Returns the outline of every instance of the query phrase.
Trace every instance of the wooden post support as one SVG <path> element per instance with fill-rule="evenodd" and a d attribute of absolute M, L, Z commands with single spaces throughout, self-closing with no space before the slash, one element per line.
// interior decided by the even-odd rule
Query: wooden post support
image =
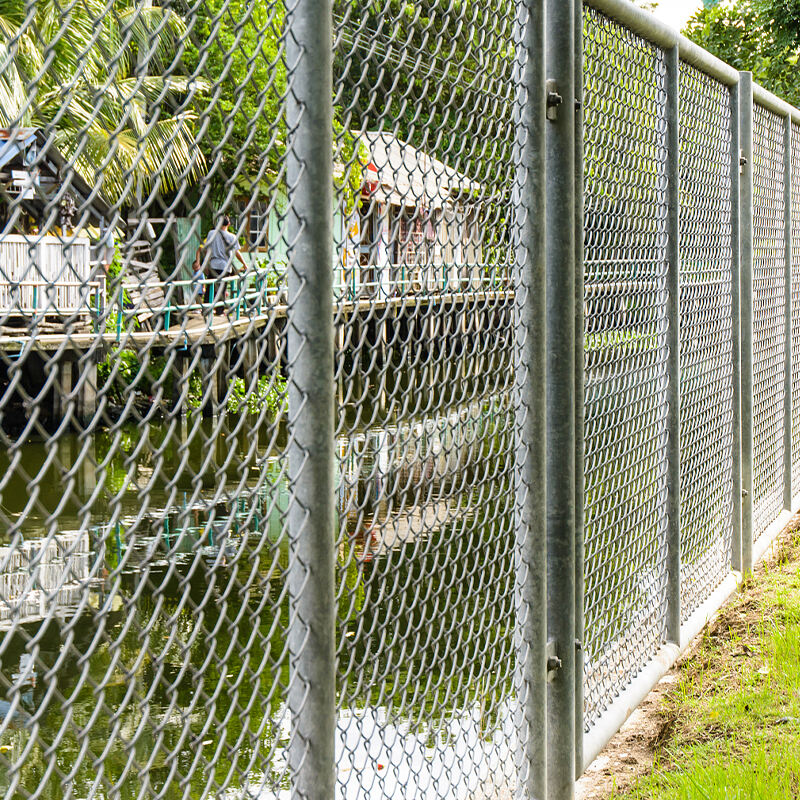
<path fill-rule="evenodd" d="M 59 359 L 56 366 L 57 372 L 57 378 L 54 385 L 53 396 L 53 421 L 59 421 L 65 417 L 68 413 L 73 384 L 73 360 L 71 354 L 65 352 Z"/>
<path fill-rule="evenodd" d="M 176 351 L 173 366 L 172 407 L 171 415 L 176 417 L 185 416 L 186 410 L 186 402 L 184 395 L 188 396 L 189 385 L 188 385 L 190 373 L 188 367 L 190 361 L 188 355 L 182 351 Z"/>
<path fill-rule="evenodd" d="M 246 382 L 257 377 L 258 373 L 258 358 L 259 354 L 258 349 L 258 340 L 251 336 L 246 339 L 242 344 L 243 351 L 242 356 L 242 368 L 243 376 Z"/>
<path fill-rule="evenodd" d="M 75 383 L 77 394 L 77 412 L 79 424 L 84 428 L 90 427 L 93 423 L 97 408 L 97 358 L 95 350 L 86 353 L 76 362 L 77 372 Z"/>

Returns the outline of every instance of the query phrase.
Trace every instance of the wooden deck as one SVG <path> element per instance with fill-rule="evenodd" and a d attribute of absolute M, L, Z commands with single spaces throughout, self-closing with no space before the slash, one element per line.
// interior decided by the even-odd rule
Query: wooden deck
<path fill-rule="evenodd" d="M 164 348 L 196 344 L 210 345 L 236 340 L 288 317 L 287 304 L 276 304 L 262 314 L 242 315 L 238 318 L 218 315 L 210 319 L 197 314 L 187 315 L 181 324 L 172 325 L 167 329 L 121 331 L 109 330 L 103 333 L 86 332 L 34 334 L 21 327 L 19 334 L 0 336 L 0 350 L 10 353 L 25 351 L 58 351 L 66 349 L 85 351 L 99 347 Z M 483 290 L 420 295 L 413 294 L 384 298 L 368 298 L 336 302 L 331 309 L 336 322 L 377 310 L 388 310 L 396 316 L 409 310 L 420 307 L 441 307 L 490 303 L 495 306 L 501 306 L 514 298 L 513 290 Z"/>

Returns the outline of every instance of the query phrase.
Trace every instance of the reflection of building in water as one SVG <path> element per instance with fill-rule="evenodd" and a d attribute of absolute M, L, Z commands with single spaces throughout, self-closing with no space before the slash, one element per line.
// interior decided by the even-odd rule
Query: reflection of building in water
<path fill-rule="evenodd" d="M 489 468 L 485 453 L 495 433 L 508 429 L 500 420 L 505 420 L 506 398 L 493 397 L 452 408 L 437 415 L 408 421 L 397 426 L 370 429 L 339 440 L 339 461 L 341 472 L 339 491 L 339 507 L 351 535 L 364 538 L 364 550 L 374 555 L 431 533 L 457 521 L 475 511 L 471 498 L 476 488 L 473 481 L 464 477 L 472 470 L 477 476 L 492 472 L 499 481 L 503 477 Z M 502 457 L 503 453 L 493 449 L 493 462 Z"/>
<path fill-rule="evenodd" d="M 85 590 L 89 574 L 89 533 L 85 531 L 64 533 L 42 539 L 20 542 L 0 548 L 0 630 L 8 630 L 19 624 L 39 621 L 51 617 L 65 617 L 75 612 Z"/>

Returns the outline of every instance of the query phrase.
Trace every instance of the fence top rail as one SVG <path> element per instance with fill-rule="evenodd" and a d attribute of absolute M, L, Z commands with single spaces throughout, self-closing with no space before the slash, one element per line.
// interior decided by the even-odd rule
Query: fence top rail
<path fill-rule="evenodd" d="M 685 37 L 668 25 L 655 18 L 652 14 L 635 6 L 628 0 L 584 0 L 584 4 L 601 12 L 657 46 L 667 50 L 677 45 L 681 59 L 687 63 L 700 69 L 725 85 L 733 86 L 738 82 L 739 72 L 735 69 Z"/>
<path fill-rule="evenodd" d="M 794 122 L 800 124 L 800 110 L 799 110 L 755 82 L 753 84 L 753 97 L 754 103 L 782 117 L 789 117 Z"/>
<path fill-rule="evenodd" d="M 696 67 L 725 85 L 732 86 L 736 85 L 739 79 L 739 71 L 716 57 L 646 11 L 633 5 L 629 0 L 584 0 L 584 4 L 603 13 L 655 45 L 664 49 L 678 47 L 680 58 L 685 62 Z M 800 125 L 800 111 L 785 101 L 758 84 L 753 83 L 753 97 L 755 102 L 770 111 L 784 117 L 788 117 Z"/>

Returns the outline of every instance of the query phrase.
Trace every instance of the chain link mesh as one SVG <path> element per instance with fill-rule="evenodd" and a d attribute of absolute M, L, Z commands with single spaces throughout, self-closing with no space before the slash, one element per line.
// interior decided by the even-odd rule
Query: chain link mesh
<path fill-rule="evenodd" d="M 665 64 L 662 52 L 596 11 L 587 11 L 585 26 L 585 362 L 585 664 L 586 684 L 585 721 L 588 728 L 659 646 L 664 636 L 667 443 L 666 406 L 666 171 Z"/>
<path fill-rule="evenodd" d="M 682 61 L 680 70 L 680 341 L 681 591 L 682 619 L 687 619 L 729 572 L 732 530 L 733 376 L 731 228 L 731 106 L 729 89 Z"/>
<path fill-rule="evenodd" d="M 518 6 L 507 1 L 333 2 L 332 236 L 330 319 L 299 318 L 316 286 L 300 266 L 309 253 L 308 175 L 297 132 L 316 110 L 302 100 L 309 59 L 294 0 L 171 0 L 167 2 L 11 0 L 0 27 L 0 722 L 0 792 L 4 798 L 285 798 L 315 752 L 296 716 L 319 699 L 319 688 L 298 675 L 298 662 L 314 660 L 319 634 L 301 602 L 320 577 L 307 545 L 325 511 L 335 518 L 334 578 L 335 664 L 328 658 L 337 797 L 507 798 L 518 789 L 519 563 L 518 397 L 514 374 L 519 268 L 513 247 L 523 251 L 517 179 Z M 668 608 L 668 90 L 665 52 L 588 7 L 584 17 L 584 294 L 585 730 L 590 730 L 664 643 Z M 680 64 L 680 493 L 681 617 L 686 621 L 729 573 L 733 527 L 733 421 L 731 105 L 729 89 L 693 66 Z M 784 119 L 757 105 L 754 109 L 754 536 L 761 534 L 782 510 L 784 426 Z M 316 464 L 308 366 L 315 325 L 330 325 L 336 342 L 328 390 L 335 386 L 335 463 Z M 800 478 L 800 369 L 792 377 L 792 478 Z M 792 355 L 800 365 L 800 278 L 792 264 Z M 800 264 L 800 180 L 792 185 L 792 260 Z M 329 470 L 336 496 L 312 498 L 315 470 Z M 800 177 L 800 126 L 791 141 L 793 174 Z"/>
<path fill-rule="evenodd" d="M 507 166 L 511 163 L 513 86 L 509 59 L 489 56 L 501 50 L 512 56 L 513 11 L 503 3 L 453 5 L 434 2 L 420 5 L 416 16 L 398 4 L 337 8 L 336 73 L 345 129 L 353 130 L 368 171 L 337 241 L 337 344 L 339 507 L 339 671 L 338 784 L 343 797 L 507 797 L 514 787 L 511 688 L 513 672 L 514 536 L 513 326 Z"/>
<path fill-rule="evenodd" d="M 753 111 L 753 419 L 753 534 L 756 539 L 778 515 L 783 506 L 783 447 L 784 355 L 784 297 L 785 287 L 784 264 L 784 120 L 756 104 Z"/>
<path fill-rule="evenodd" d="M 290 207 L 284 173 L 287 133 L 283 110 L 287 91 L 282 4 L 235 0 L 163 5 L 89 0 L 80 4 L 14 3 L 4 11 L 0 167 L 3 190 L 0 248 L 0 607 L 0 794 L 10 797 L 185 797 L 278 794 L 287 786 L 287 513 L 293 499 L 286 472 L 286 218 Z"/>
<path fill-rule="evenodd" d="M 791 226 L 792 248 L 791 282 L 792 384 L 792 479 L 793 495 L 800 493 L 800 125 L 793 122 L 791 132 Z"/>

